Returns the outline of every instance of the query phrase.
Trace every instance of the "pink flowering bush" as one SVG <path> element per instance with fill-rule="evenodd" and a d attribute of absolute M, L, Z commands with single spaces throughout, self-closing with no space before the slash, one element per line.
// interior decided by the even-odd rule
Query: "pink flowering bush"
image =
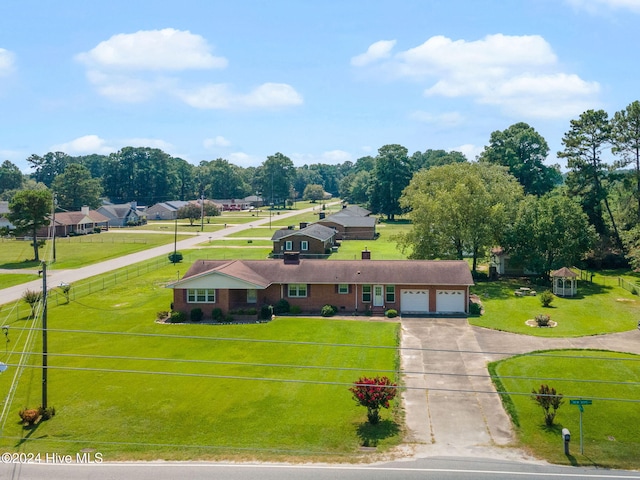
<path fill-rule="evenodd" d="M 349 390 L 353 394 L 353 398 L 358 404 L 367 408 L 367 415 L 369 423 L 376 424 L 380 421 L 379 409 L 384 408 L 388 409 L 390 405 L 390 401 L 394 399 L 397 393 L 397 385 L 391 381 L 387 376 L 370 378 L 364 377 L 357 380 Z"/>

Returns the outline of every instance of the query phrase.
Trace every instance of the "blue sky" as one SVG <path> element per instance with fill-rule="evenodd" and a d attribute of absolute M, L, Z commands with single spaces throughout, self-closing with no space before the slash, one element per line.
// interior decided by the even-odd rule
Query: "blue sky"
<path fill-rule="evenodd" d="M 640 97 L 640 42 L 637 35 L 640 18 L 640 0 L 394 0 L 286 0 L 253 1 L 179 0 L 112 0 L 105 2 L 70 0 L 3 0 L 0 4 L 0 161 L 8 159 L 27 172 L 26 157 L 58 150 L 73 155 L 108 154 L 128 145 L 156 147 L 193 163 L 222 157 L 240 166 L 256 166 L 278 151 L 290 157 L 296 165 L 353 161 L 393 142 L 406 146 L 410 153 L 432 149 L 460 150 L 473 160 L 488 142 L 491 132 L 524 120 L 545 137 L 551 149 L 551 164 L 571 121 L 587 109 L 604 109 L 611 115 Z"/>

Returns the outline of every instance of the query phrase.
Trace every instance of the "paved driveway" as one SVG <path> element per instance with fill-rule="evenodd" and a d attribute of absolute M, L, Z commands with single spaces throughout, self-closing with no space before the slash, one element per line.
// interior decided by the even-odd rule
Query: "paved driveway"
<path fill-rule="evenodd" d="M 521 459 L 527 458 L 523 452 L 506 448 L 515 437 L 508 417 L 489 378 L 486 366 L 488 362 L 520 353 L 543 349 L 568 348 L 593 348 L 640 353 L 640 331 L 576 338 L 544 338 L 513 334 L 470 326 L 466 319 L 432 318 L 402 319 L 402 364 L 407 388 L 403 395 L 409 442 L 414 446 L 414 455 L 472 455 Z"/>

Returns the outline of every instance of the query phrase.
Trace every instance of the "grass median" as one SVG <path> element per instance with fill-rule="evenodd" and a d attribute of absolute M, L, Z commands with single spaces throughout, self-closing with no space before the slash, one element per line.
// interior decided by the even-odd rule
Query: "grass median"
<path fill-rule="evenodd" d="M 640 356 L 629 354 L 592 350 L 564 350 L 539 352 L 545 356 L 523 355 L 497 362 L 490 366 L 490 370 L 499 377 L 504 391 L 521 393 L 505 396 L 504 402 L 514 421 L 521 444 L 534 455 L 555 463 L 586 466 L 633 469 L 640 469 L 640 439 L 637 426 L 640 392 Z M 530 394 L 533 388 L 539 388 L 540 384 L 547 384 L 565 396 L 564 403 L 558 410 L 553 427 L 547 427 L 544 422 L 543 411 L 532 399 Z M 592 399 L 593 404 L 584 406 L 583 418 L 584 454 L 580 451 L 580 414 L 578 406 L 570 404 L 569 400 L 579 398 Z M 562 428 L 568 428 L 571 433 L 570 454 L 565 456 L 561 434 Z"/>

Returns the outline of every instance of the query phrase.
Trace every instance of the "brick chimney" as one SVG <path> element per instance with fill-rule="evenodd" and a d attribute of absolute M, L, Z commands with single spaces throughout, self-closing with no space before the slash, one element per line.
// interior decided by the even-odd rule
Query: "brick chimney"
<path fill-rule="evenodd" d="M 300 222 L 299 227 L 301 230 L 307 227 L 308 226 L 308 222 Z"/>
<path fill-rule="evenodd" d="M 319 212 L 319 219 L 321 220 L 325 218 L 325 212 Z"/>
<path fill-rule="evenodd" d="M 299 264 L 300 263 L 299 252 L 286 252 L 283 254 L 284 264 L 291 265 Z"/>
<path fill-rule="evenodd" d="M 370 260 L 371 258 L 371 253 L 365 246 L 365 251 L 364 249 L 361 253 L 361 259 L 364 260 Z"/>

